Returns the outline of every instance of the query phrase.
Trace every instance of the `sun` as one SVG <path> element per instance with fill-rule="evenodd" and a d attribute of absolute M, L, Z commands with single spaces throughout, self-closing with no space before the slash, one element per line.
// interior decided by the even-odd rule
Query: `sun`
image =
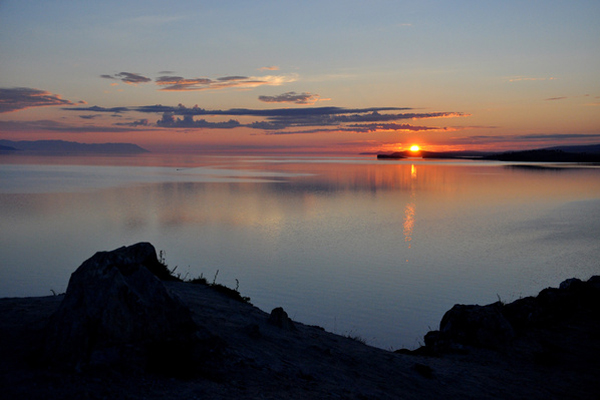
<path fill-rule="evenodd" d="M 420 151 L 420 147 L 417 145 L 413 145 L 410 147 L 410 151 L 412 152 L 416 152 Z"/>

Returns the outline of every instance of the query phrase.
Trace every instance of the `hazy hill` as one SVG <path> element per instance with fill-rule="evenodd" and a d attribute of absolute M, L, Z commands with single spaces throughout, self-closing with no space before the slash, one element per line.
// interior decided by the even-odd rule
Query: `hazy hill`
<path fill-rule="evenodd" d="M 9 151 L 16 153 L 18 152 L 54 154 L 79 154 L 83 153 L 92 154 L 139 154 L 149 152 L 139 146 L 131 143 L 98 143 L 90 144 L 58 140 L 19 141 L 4 140 L 0 140 L 0 150 Z"/>

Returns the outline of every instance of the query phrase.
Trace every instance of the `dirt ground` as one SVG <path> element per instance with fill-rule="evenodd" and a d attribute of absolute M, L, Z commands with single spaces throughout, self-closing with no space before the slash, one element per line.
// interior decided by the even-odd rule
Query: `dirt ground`
<path fill-rule="evenodd" d="M 195 321 L 201 328 L 205 336 L 215 339 L 216 352 L 202 356 L 202 365 L 168 365 L 158 373 L 132 368 L 102 368 L 79 371 L 65 371 L 36 364 L 36 354 L 43 337 L 44 328 L 50 316 L 59 306 L 63 296 L 0 299 L 0 398 L 13 399 L 308 399 L 438 399 L 442 398 L 555 399 L 597 399 L 600 392 L 600 337 L 597 321 L 585 321 L 549 333 L 548 343 L 556 343 L 558 356 L 551 359 L 538 359 L 526 356 L 527 352 L 505 353 L 492 350 L 470 349 L 462 353 L 431 356 L 395 353 L 371 347 L 353 339 L 329 333 L 320 328 L 294 322 L 295 330 L 283 329 L 268 322 L 269 314 L 249 304 L 233 300 L 208 286 L 177 282 L 165 282 L 167 289 L 182 300 L 191 310 Z"/>

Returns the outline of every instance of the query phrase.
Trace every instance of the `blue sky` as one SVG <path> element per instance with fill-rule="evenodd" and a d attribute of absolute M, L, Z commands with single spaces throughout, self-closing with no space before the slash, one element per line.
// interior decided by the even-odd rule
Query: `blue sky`
<path fill-rule="evenodd" d="M 600 143 L 600 12 L 599 1 L 452 1 L 218 1 L 175 1 L 171 2 L 137 1 L 4 1 L 0 2 L 0 138 L 28 140 L 52 138 L 85 142 L 128 141 L 153 149 L 223 152 L 260 152 L 269 151 L 349 153 L 403 149 L 414 142 L 434 149 L 516 149 L 568 143 Z M 274 118 L 286 109 L 303 109 L 304 119 Z M 270 116 L 256 116 L 254 110 L 273 110 Z M 168 107 L 160 112 L 144 112 L 159 104 Z M 240 107 L 249 113 L 226 112 Z M 202 113 L 188 111 L 197 105 Z M 122 106 L 122 113 L 109 111 Z"/>

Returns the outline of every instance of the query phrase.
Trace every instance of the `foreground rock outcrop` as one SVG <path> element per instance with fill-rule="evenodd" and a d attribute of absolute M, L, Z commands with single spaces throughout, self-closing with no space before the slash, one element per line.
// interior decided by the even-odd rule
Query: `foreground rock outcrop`
<path fill-rule="evenodd" d="M 147 348 L 174 343 L 192 343 L 196 329 L 189 310 L 178 298 L 170 295 L 159 278 L 170 279 L 167 268 L 158 261 L 154 247 L 148 243 L 140 243 L 108 252 L 99 252 L 82 264 L 71 276 L 65 296 L 59 308 L 52 317 L 47 327 L 42 353 L 43 362 L 70 368 L 80 369 L 87 366 L 104 365 L 127 362 L 138 357 L 147 358 Z"/>
<path fill-rule="evenodd" d="M 574 278 L 562 282 L 559 288 L 548 288 L 543 290 L 535 297 L 526 297 L 507 304 L 499 302 L 484 306 L 474 305 L 456 305 L 443 316 L 439 330 L 430 332 L 425 337 L 425 346 L 417 351 L 422 354 L 440 355 L 446 353 L 467 352 L 471 349 L 488 349 L 530 357 L 540 362 L 557 362 L 574 348 L 588 348 L 593 353 L 599 351 L 600 342 L 600 276 L 593 276 L 587 282 Z M 583 353 L 580 366 L 588 358 Z M 584 343 L 573 343 L 580 341 Z"/>
<path fill-rule="evenodd" d="M 165 266 L 159 263 L 152 245 L 143 243 L 109 252 L 96 253 L 73 274 L 66 295 L 38 298 L 0 299 L 0 383 L 3 398 L 44 399 L 254 399 L 437 399 L 441 398 L 594 399 L 600 391 L 600 356 L 599 279 L 565 281 L 560 288 L 545 289 L 538 296 L 521 299 L 509 304 L 496 303 L 488 306 L 456 305 L 445 315 L 438 330 L 426 335 L 426 345 L 415 351 L 390 352 L 292 320 L 283 309 L 277 307 L 269 315 L 219 285 L 195 284 L 173 280 Z"/>

